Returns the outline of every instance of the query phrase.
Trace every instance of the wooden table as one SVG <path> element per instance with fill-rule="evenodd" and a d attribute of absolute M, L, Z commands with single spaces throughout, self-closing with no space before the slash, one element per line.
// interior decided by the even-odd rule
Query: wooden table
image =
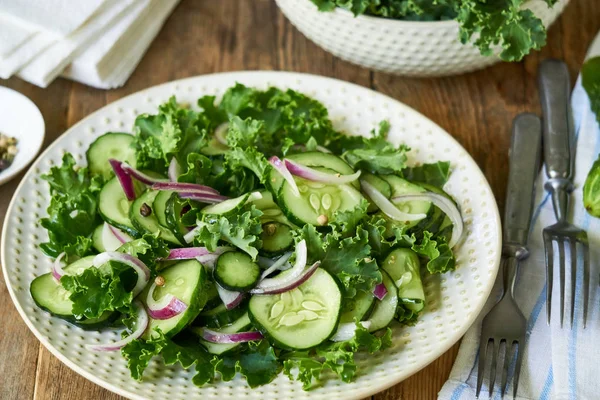
<path fill-rule="evenodd" d="M 333 77 L 366 86 L 395 98 L 416 109 L 440 125 L 454 136 L 474 158 L 489 180 L 501 210 L 504 202 L 511 121 L 517 113 L 525 111 L 539 112 L 536 84 L 536 72 L 539 61 L 549 57 L 565 59 L 575 80 L 589 44 L 600 27 L 600 3 L 596 0 L 572 0 L 561 17 L 549 31 L 548 44 L 541 52 L 528 56 L 524 62 L 516 64 L 500 64 L 482 71 L 455 77 L 436 79 L 410 79 L 366 70 L 337 59 L 303 37 L 283 16 L 272 0 L 183 0 L 167 22 L 132 77 L 122 89 L 109 91 L 97 90 L 59 78 L 48 89 L 40 89 L 15 78 L 0 83 L 24 93 L 39 106 L 46 122 L 45 148 L 68 128 L 92 112 L 113 101 L 144 88 L 176 79 L 216 72 L 239 70 L 284 70 L 304 72 Z M 12 305 L 4 280 L 0 278 L 0 301 L 2 305 L 0 328 L 0 399 L 114 399 L 121 398 L 78 376 L 50 354 L 29 331 Z M 403 399 L 433 400 L 448 376 L 458 349 L 457 345 L 425 369 L 395 387 L 374 396 L 374 400 Z M 0 188 L 0 221 L 3 221 L 10 199 L 23 174 Z"/>

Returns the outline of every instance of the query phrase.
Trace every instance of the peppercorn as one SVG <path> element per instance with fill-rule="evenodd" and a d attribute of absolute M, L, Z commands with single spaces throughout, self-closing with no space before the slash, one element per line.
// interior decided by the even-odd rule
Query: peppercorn
<path fill-rule="evenodd" d="M 151 215 L 152 214 L 152 210 L 150 206 L 147 204 L 145 203 L 144 202 L 140 208 L 140 213 L 143 217 L 147 217 Z"/>

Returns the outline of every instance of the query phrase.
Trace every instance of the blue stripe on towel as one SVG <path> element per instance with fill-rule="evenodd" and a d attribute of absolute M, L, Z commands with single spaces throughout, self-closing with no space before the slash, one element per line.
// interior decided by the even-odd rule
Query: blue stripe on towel
<path fill-rule="evenodd" d="M 553 371 L 552 364 L 549 369 L 548 374 L 541 393 L 539 399 L 540 400 L 549 400 L 550 398 L 550 392 L 554 382 L 553 381 Z"/>

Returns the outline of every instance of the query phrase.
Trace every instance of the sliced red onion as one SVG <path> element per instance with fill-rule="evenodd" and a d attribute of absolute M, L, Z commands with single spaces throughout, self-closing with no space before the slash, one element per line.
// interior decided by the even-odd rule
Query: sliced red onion
<path fill-rule="evenodd" d="M 267 289 L 271 287 L 278 287 L 290 282 L 294 281 L 302 274 L 305 269 L 307 261 L 307 248 L 306 241 L 304 239 L 296 245 L 295 254 L 296 252 L 296 260 L 291 270 L 282 277 L 278 276 L 271 278 L 261 279 L 255 289 Z"/>
<path fill-rule="evenodd" d="M 289 252 L 285 253 L 279 258 L 275 261 L 263 272 L 261 276 L 261 280 L 263 280 L 272 273 L 277 270 L 280 270 L 287 262 L 293 253 L 294 252 Z M 271 261 L 273 260 L 268 259 Z"/>
<path fill-rule="evenodd" d="M 319 182 L 332 185 L 336 185 L 347 184 L 358 179 L 361 174 L 361 171 L 357 171 L 356 173 L 349 175 L 333 174 L 320 171 L 303 165 L 291 160 L 287 159 L 284 161 L 287 168 L 290 173 L 310 181 Z"/>
<path fill-rule="evenodd" d="M 233 250 L 233 248 L 228 246 L 219 246 L 213 252 L 209 251 L 206 247 L 197 247 L 181 248 L 171 249 L 168 256 L 167 255 L 166 260 L 177 260 L 194 259 L 202 256 L 209 255 L 219 255 L 227 251 Z"/>
<path fill-rule="evenodd" d="M 260 340 L 265 337 L 259 332 L 255 331 L 232 333 L 224 333 L 211 330 L 207 328 L 203 328 L 201 331 L 201 337 L 205 340 L 209 342 L 221 344 L 230 344 L 241 343 Z"/>
<path fill-rule="evenodd" d="M 135 270 L 137 274 L 137 281 L 135 286 L 132 291 L 132 294 L 134 298 L 144 289 L 150 279 L 151 272 L 143 262 L 137 258 L 125 253 L 115 252 L 106 252 L 98 254 L 94 259 L 92 264 L 96 267 L 99 267 L 111 261 L 119 262 L 129 266 Z"/>
<path fill-rule="evenodd" d="M 178 178 L 181 174 L 182 173 L 181 168 L 181 167 L 175 157 L 173 157 L 169 165 L 168 172 L 168 176 L 171 182 L 177 182 Z"/>
<path fill-rule="evenodd" d="M 123 244 L 127 243 L 133 240 L 131 236 L 117 228 L 116 228 L 109 224 L 107 224 L 109 229 L 114 236 Z"/>
<path fill-rule="evenodd" d="M 156 301 L 153 296 L 157 285 L 153 282 L 149 289 L 146 301 L 146 303 L 150 317 L 156 320 L 165 320 L 177 316 L 188 308 L 187 304 L 171 294 L 165 295 L 160 301 Z"/>
<path fill-rule="evenodd" d="M 384 299 L 388 292 L 387 289 L 383 283 L 379 283 L 381 284 L 376 285 L 373 291 L 373 295 L 380 301 Z"/>
<path fill-rule="evenodd" d="M 180 192 L 178 197 L 196 201 L 204 203 L 216 204 L 229 199 L 228 197 L 212 193 L 188 192 Z"/>
<path fill-rule="evenodd" d="M 356 326 L 355 322 L 345 323 L 339 324 L 338 329 L 334 335 L 329 340 L 336 342 L 346 341 L 351 339 L 355 336 Z M 359 322 L 365 329 L 369 329 L 371 325 L 371 321 L 363 321 Z"/>
<path fill-rule="evenodd" d="M 122 163 L 114 159 L 109 159 L 109 162 L 123 190 L 125 195 L 129 201 L 135 200 L 136 196 L 132 178 L 122 167 Z"/>
<path fill-rule="evenodd" d="M 278 286 L 273 286 L 266 288 L 262 288 L 256 287 L 250 291 L 251 294 L 260 295 L 280 294 L 294 289 L 296 288 L 308 280 L 314 273 L 320 265 L 320 261 L 317 261 L 310 267 L 304 270 L 299 277 L 297 277 L 294 281 L 290 281 L 286 279 L 282 279 L 282 284 Z M 276 279 L 276 277 L 271 279 Z"/>
<path fill-rule="evenodd" d="M 294 194 L 299 197 L 300 193 L 297 185 L 292 175 L 283 162 L 276 156 L 272 156 L 269 160 L 269 162 L 283 177 L 287 181 L 291 188 Z"/>
<path fill-rule="evenodd" d="M 238 306 L 242 302 L 243 298 L 243 293 L 239 292 L 231 291 L 223 288 L 218 284 L 216 284 L 217 291 L 220 298 L 223 302 L 228 310 L 232 309 Z"/>
<path fill-rule="evenodd" d="M 373 186 L 364 180 L 359 181 L 363 190 L 380 210 L 389 217 L 397 221 L 413 221 L 420 220 L 426 217 L 426 215 L 421 213 L 419 214 L 411 214 L 403 212 L 399 209 L 379 191 Z"/>
<path fill-rule="evenodd" d="M 179 192 L 209 194 L 219 195 L 218 191 L 208 186 L 190 183 L 174 182 L 158 182 L 152 185 L 152 189 L 159 190 L 165 190 Z"/>
<path fill-rule="evenodd" d="M 217 141 L 223 145 L 227 146 L 227 140 L 226 138 L 229 127 L 229 122 L 224 122 L 217 127 L 214 132 L 214 135 Z"/>
<path fill-rule="evenodd" d="M 204 266 L 211 270 L 214 269 L 215 264 L 219 256 L 220 255 L 214 254 L 207 254 L 207 255 L 196 257 L 197 261 L 201 263 Z"/>
<path fill-rule="evenodd" d="M 65 252 L 61 252 L 55 260 L 51 269 L 51 272 L 54 279 L 58 282 L 60 282 L 60 279 L 66 274 L 61 265 L 61 262 L 63 258 L 66 254 Z"/>
<path fill-rule="evenodd" d="M 408 194 L 396 196 L 392 199 L 393 202 L 414 201 L 430 201 L 449 217 L 454 227 L 452 231 L 452 236 L 449 242 L 449 246 L 452 248 L 459 242 L 462 237 L 464 228 L 461 214 L 458 208 L 453 201 L 442 195 L 436 193 L 424 192 L 426 193 L 414 194 Z"/>
<path fill-rule="evenodd" d="M 134 168 L 125 162 L 121 162 L 121 168 L 128 174 L 139 181 L 147 185 L 152 185 L 159 182 L 168 182 L 167 180 L 163 179 L 154 178 Z"/>
<path fill-rule="evenodd" d="M 103 225 L 101 239 L 102 237 L 102 242 L 105 251 L 114 251 L 118 249 L 123 243 L 117 238 L 111 229 L 109 224 L 105 222 Z"/>
<path fill-rule="evenodd" d="M 102 345 L 91 345 L 89 344 L 85 346 L 87 349 L 96 352 L 106 352 L 117 351 L 119 350 L 129 343 L 141 337 L 148 326 L 149 322 L 148 315 L 142 304 L 138 301 L 133 302 L 137 309 L 137 313 L 136 330 L 127 337 L 114 343 Z"/>
<path fill-rule="evenodd" d="M 195 238 L 196 234 L 200 228 L 199 226 L 195 228 L 194 228 L 184 235 L 184 240 L 186 243 L 190 243 L 193 242 L 194 238 Z"/>

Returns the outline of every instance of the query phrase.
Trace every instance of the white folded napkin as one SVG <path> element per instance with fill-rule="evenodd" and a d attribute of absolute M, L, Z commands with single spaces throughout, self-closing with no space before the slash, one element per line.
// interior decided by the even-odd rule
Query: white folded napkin
<path fill-rule="evenodd" d="M 117 23 L 124 16 L 126 11 L 134 5 L 134 0 L 107 0 L 105 4 L 84 24 L 67 37 L 56 42 L 48 48 L 38 55 L 18 72 L 18 76 L 29 82 L 42 87 L 46 87 L 51 82 L 59 75 L 72 60 L 78 50 L 85 47 L 96 38 L 104 34 L 112 25 Z"/>
<path fill-rule="evenodd" d="M 0 57 L 4 57 L 8 56 L 35 34 L 36 30 L 30 27 L 18 23 L 0 14 Z"/>
<path fill-rule="evenodd" d="M 537 205 L 529 241 L 530 257 L 521 264 L 519 278 L 516 288 L 516 301 L 528 320 L 526 345 L 518 390 L 517 399 L 558 399 L 579 399 L 590 400 L 600 398 L 600 374 L 598 368 L 600 357 L 600 296 L 597 289 L 599 280 L 597 267 L 600 263 L 600 220 L 587 215 L 582 202 L 582 188 L 590 168 L 600 152 L 600 129 L 591 108 L 589 99 L 579 77 L 571 99 L 577 137 L 574 184 L 576 188 L 571 197 L 571 212 L 568 219 L 588 232 L 591 270 L 590 279 L 590 292 L 587 328 L 582 327 L 582 283 L 578 280 L 576 289 L 574 328 L 569 330 L 569 311 L 565 312 L 565 327 L 561 330 L 559 322 L 559 284 L 555 278 L 552 300 L 552 325 L 548 326 L 546 320 L 546 278 L 542 230 L 555 222 L 551 201 L 543 188 L 546 176 L 543 170 L 537 182 L 536 199 Z M 474 399 L 477 377 L 478 356 L 481 322 L 496 300 L 501 286 L 498 280 L 489 301 L 477 320 L 464 337 L 456 361 L 449 378 L 439 394 L 439 399 L 447 400 Z M 479 398 L 487 398 L 487 375 Z M 570 296 L 567 291 L 565 302 L 566 310 L 570 310 Z M 498 379 L 493 399 L 500 399 Z M 566 288 L 570 287 L 570 274 L 567 266 L 566 275 Z M 582 266 L 578 265 L 578 276 L 582 276 Z M 512 395 L 512 381 L 507 392 Z"/>
<path fill-rule="evenodd" d="M 178 4 L 179 0 L 141 0 L 133 6 L 127 15 L 76 57 L 68 68 L 63 71 L 62 76 L 94 87 L 107 89 L 122 86 L 129 77 L 173 9 Z"/>
<path fill-rule="evenodd" d="M 13 51 L 5 57 L 0 57 L 0 78 L 5 79 L 9 78 L 38 55 L 57 41 L 56 37 L 38 31 L 25 41 Z"/>
<path fill-rule="evenodd" d="M 65 37 L 73 32 L 86 22 L 103 4 L 106 0 L 2 0 L 0 3 L 0 14 L 19 19 L 22 23 L 27 24 L 35 30 L 43 30 L 61 37 Z"/>

